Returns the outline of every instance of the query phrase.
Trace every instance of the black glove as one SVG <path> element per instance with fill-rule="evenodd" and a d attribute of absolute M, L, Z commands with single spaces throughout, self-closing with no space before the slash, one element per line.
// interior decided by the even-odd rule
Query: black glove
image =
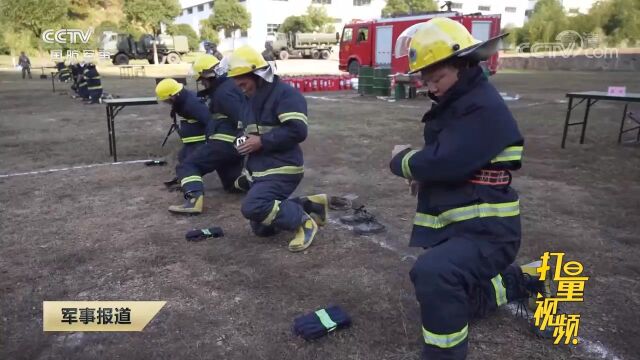
<path fill-rule="evenodd" d="M 299 317 L 294 320 L 293 330 L 295 334 L 300 336 L 307 340 L 312 340 L 326 335 L 332 331 L 350 326 L 351 322 L 349 315 L 337 306 L 330 306 L 325 309 L 321 309 L 316 311 Z"/>
<path fill-rule="evenodd" d="M 210 227 L 212 228 L 199 229 L 195 229 L 191 230 L 186 233 L 185 237 L 187 241 L 193 241 L 195 242 L 202 241 L 208 238 L 216 238 L 224 236 L 223 230 L 219 227 Z"/>

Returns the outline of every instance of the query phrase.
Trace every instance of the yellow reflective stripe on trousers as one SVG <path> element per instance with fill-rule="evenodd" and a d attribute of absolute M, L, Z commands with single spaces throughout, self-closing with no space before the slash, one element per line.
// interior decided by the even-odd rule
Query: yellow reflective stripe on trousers
<path fill-rule="evenodd" d="M 275 200 L 272 208 L 270 212 L 267 216 L 262 222 L 262 224 L 267 226 L 271 225 L 274 220 L 276 217 L 279 211 L 279 206 L 280 202 L 279 200 Z"/>
<path fill-rule="evenodd" d="M 523 150 L 523 146 L 512 146 L 508 147 L 499 154 L 493 159 L 492 158 L 491 163 L 511 161 L 521 161 L 522 157 Z"/>
<path fill-rule="evenodd" d="M 206 136 L 205 135 L 202 135 L 198 136 L 186 137 L 182 138 L 182 142 L 186 144 L 189 143 L 204 141 L 206 140 Z"/>
<path fill-rule="evenodd" d="M 268 132 L 277 127 L 275 126 L 267 126 L 261 125 L 259 126 L 255 124 L 248 124 L 245 129 L 245 133 L 258 133 L 263 134 Z"/>
<path fill-rule="evenodd" d="M 412 177 L 411 171 L 410 170 L 409 161 L 412 156 L 419 151 L 415 150 L 410 150 L 402 159 L 402 169 L 403 177 L 408 179 Z"/>
<path fill-rule="evenodd" d="M 300 174 L 304 173 L 304 168 L 297 166 L 282 166 L 284 167 L 275 168 L 263 171 L 257 172 L 251 172 L 252 177 L 263 177 L 268 175 L 281 174 L 293 175 L 294 174 Z"/>
<path fill-rule="evenodd" d="M 498 274 L 498 275 L 491 279 L 491 281 L 495 291 L 496 303 L 498 307 L 503 305 L 507 303 L 506 289 L 504 286 L 502 278 L 500 274 Z"/>
<path fill-rule="evenodd" d="M 439 334 L 433 333 L 423 328 L 422 327 L 424 340 L 426 344 L 433 345 L 442 348 L 449 348 L 453 347 L 457 345 L 466 339 L 468 335 L 468 325 L 465 325 L 463 329 L 457 332 L 449 334 Z"/>
<path fill-rule="evenodd" d="M 232 143 L 234 142 L 236 138 L 234 136 L 223 134 L 215 134 L 211 136 L 210 135 L 209 139 L 216 140 L 218 140 Z"/>
<path fill-rule="evenodd" d="M 186 177 L 181 180 L 181 186 L 183 186 L 187 183 L 192 182 L 202 182 L 202 177 L 200 176 L 195 175 L 193 176 Z"/>
<path fill-rule="evenodd" d="M 102 86 L 95 86 L 91 87 L 88 87 L 88 90 L 93 90 L 102 89 Z"/>
<path fill-rule="evenodd" d="M 214 113 L 213 116 L 214 118 L 219 119 L 228 119 L 228 116 L 222 113 Z"/>
<path fill-rule="evenodd" d="M 185 119 L 187 118 L 183 119 L 182 121 L 186 121 L 187 123 L 192 124 L 197 123 L 198 121 L 194 119 Z"/>
<path fill-rule="evenodd" d="M 331 318 L 324 308 L 319 310 L 315 312 L 322 324 L 327 330 L 329 332 L 334 331 L 337 326 L 337 325 Z"/>
<path fill-rule="evenodd" d="M 508 217 L 520 215 L 519 208 L 519 201 L 506 203 L 483 203 L 452 209 L 444 212 L 436 216 L 422 213 L 417 213 L 414 220 L 414 225 L 437 229 L 442 228 L 450 224 L 475 218 L 496 217 Z"/>
<path fill-rule="evenodd" d="M 290 112 L 286 113 L 282 113 L 278 115 L 278 119 L 283 123 L 290 120 L 299 120 L 305 123 L 305 124 L 309 124 L 307 122 L 308 118 L 306 117 L 308 116 L 303 113 L 297 112 Z"/>

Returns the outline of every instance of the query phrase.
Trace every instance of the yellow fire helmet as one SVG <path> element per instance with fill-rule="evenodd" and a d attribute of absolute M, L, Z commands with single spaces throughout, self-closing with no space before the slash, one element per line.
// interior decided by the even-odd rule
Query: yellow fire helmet
<path fill-rule="evenodd" d="M 214 56 L 209 54 L 205 54 L 197 58 L 193 65 L 193 69 L 194 77 L 197 80 L 205 76 L 214 76 L 218 75 L 214 72 L 214 68 L 218 66 L 221 62 Z"/>
<path fill-rule="evenodd" d="M 159 101 L 164 101 L 177 94 L 183 89 L 183 85 L 175 80 L 171 78 L 165 78 L 158 83 L 155 89 L 156 94 Z"/>
<path fill-rule="evenodd" d="M 509 34 L 502 34 L 483 42 L 474 38 L 462 24 L 449 18 L 439 17 L 423 23 L 415 24 L 404 31 L 397 39 L 395 53 L 396 57 L 408 56 L 410 72 L 414 73 L 453 57 L 468 57 L 477 61 L 485 60 L 498 51 L 499 40 Z"/>
<path fill-rule="evenodd" d="M 263 69 L 269 66 L 267 62 L 259 52 L 247 45 L 245 45 L 235 49 L 229 57 L 228 64 L 229 68 L 228 75 L 230 77 L 234 77 L 250 73 L 256 70 Z"/>

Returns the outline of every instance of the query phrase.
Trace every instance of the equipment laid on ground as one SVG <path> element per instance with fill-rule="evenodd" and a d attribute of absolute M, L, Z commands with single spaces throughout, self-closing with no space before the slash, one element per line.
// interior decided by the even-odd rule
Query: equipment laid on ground
<path fill-rule="evenodd" d="M 274 41 L 268 41 L 273 52 L 273 56 L 281 60 L 287 59 L 290 55 L 293 56 L 317 59 L 328 59 L 332 51 L 332 47 L 338 43 L 339 37 L 339 33 L 276 33 Z"/>
<path fill-rule="evenodd" d="M 189 50 L 187 37 L 183 35 L 160 35 L 155 38 L 149 34 L 145 34 L 141 36 L 139 41 L 135 41 L 132 35 L 128 34 L 119 34 L 114 32 L 106 31 L 102 35 L 99 46 L 100 50 L 108 53 L 114 65 L 128 65 L 130 59 L 147 59 L 151 65 L 154 63 L 153 54 L 153 43 L 156 42 L 156 46 L 160 63 L 178 64 L 181 60 L 181 56 L 187 53 Z"/>
<path fill-rule="evenodd" d="M 352 214 L 340 217 L 340 221 L 344 224 L 348 225 L 353 226 L 353 230 L 356 234 L 361 235 L 367 235 L 380 233 L 385 231 L 386 227 L 382 224 L 376 220 L 375 216 L 367 211 L 364 205 L 362 205 L 356 208 L 355 208 Z"/>
<path fill-rule="evenodd" d="M 368 66 L 374 68 L 390 68 L 392 74 L 399 73 L 406 73 L 409 69 L 408 56 L 396 57 L 394 53 L 397 40 L 404 30 L 415 24 L 426 22 L 437 17 L 446 17 L 460 22 L 470 31 L 474 38 L 484 41 L 497 36 L 500 32 L 501 15 L 463 15 L 457 12 L 444 11 L 428 13 L 421 15 L 414 15 L 366 21 L 357 21 L 345 25 L 341 37 L 339 57 L 339 69 L 357 75 L 361 66 Z M 498 65 L 498 55 L 494 54 L 483 65 L 491 73 L 495 73 Z"/>
<path fill-rule="evenodd" d="M 209 238 L 216 238 L 223 237 L 224 235 L 222 228 L 218 227 L 209 227 L 211 228 L 199 229 L 195 229 L 191 230 L 186 233 L 185 237 L 187 241 L 197 242 L 205 240 Z"/>
<path fill-rule="evenodd" d="M 296 335 L 300 336 L 306 340 L 313 340 L 322 337 L 335 330 L 345 328 L 351 326 L 351 318 L 347 313 L 338 306 L 331 306 L 324 309 L 320 309 L 316 311 L 299 317 L 294 320 L 293 330 Z"/>

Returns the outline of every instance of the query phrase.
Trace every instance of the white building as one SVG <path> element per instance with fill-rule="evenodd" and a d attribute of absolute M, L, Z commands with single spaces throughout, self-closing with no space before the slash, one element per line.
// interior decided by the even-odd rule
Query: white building
<path fill-rule="evenodd" d="M 294 15 L 304 15 L 307 11 L 308 6 L 324 6 L 329 16 L 333 18 L 336 31 L 341 31 L 343 25 L 355 19 L 371 19 L 380 17 L 382 8 L 386 5 L 386 0 L 239 0 L 245 6 L 251 15 L 251 25 L 246 34 L 236 34 L 236 39 L 223 39 L 219 45 L 219 49 L 223 51 L 228 50 L 241 44 L 248 44 L 258 49 L 262 49 L 269 33 L 275 32 L 280 24 L 288 17 Z M 212 13 L 213 1 L 191 0 L 180 0 L 182 8 L 182 14 L 174 20 L 176 24 L 189 24 L 198 34 L 200 21 L 209 17 Z"/>

